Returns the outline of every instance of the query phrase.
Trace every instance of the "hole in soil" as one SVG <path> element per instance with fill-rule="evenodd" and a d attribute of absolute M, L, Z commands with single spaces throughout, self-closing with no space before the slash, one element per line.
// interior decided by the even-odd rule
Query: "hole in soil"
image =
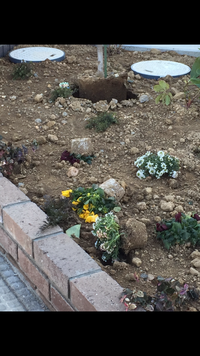
<path fill-rule="evenodd" d="M 117 99 L 119 102 L 123 100 L 133 99 L 137 99 L 138 95 L 134 93 L 129 89 L 126 88 L 124 84 L 124 77 L 119 77 L 115 78 L 103 78 L 96 80 L 91 79 L 83 80 L 84 79 L 79 80 L 79 84 L 75 86 L 76 90 L 72 97 L 88 99 L 95 103 L 101 100 L 107 100 L 109 103 L 113 99 Z"/>

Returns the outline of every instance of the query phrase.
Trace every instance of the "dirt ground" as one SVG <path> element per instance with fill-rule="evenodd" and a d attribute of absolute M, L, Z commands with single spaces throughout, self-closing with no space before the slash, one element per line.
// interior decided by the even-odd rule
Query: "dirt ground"
<path fill-rule="evenodd" d="M 23 165 L 20 173 L 11 176 L 11 180 L 14 184 L 23 183 L 21 188 L 29 198 L 40 206 L 44 200 L 44 195 L 59 197 L 62 190 L 84 187 L 91 187 L 92 183 L 100 184 L 111 177 L 126 185 L 126 192 L 121 202 L 122 211 L 117 214 L 121 226 L 130 216 L 146 223 L 148 241 L 145 248 L 134 250 L 135 256 L 142 260 L 141 266 L 137 267 L 129 263 L 121 265 L 121 269 L 103 264 L 94 246 L 94 239 L 90 233 L 91 225 L 83 223 L 81 237 L 75 241 L 90 254 L 104 270 L 124 288 L 142 290 L 152 295 L 156 286 L 140 277 L 141 273 L 147 273 L 155 276 L 172 277 L 200 289 L 200 276 L 190 274 L 191 260 L 190 254 L 195 249 L 190 246 L 177 246 L 167 251 L 155 236 L 155 226 L 159 218 L 170 219 L 175 213 L 176 207 L 181 205 L 184 212 L 194 211 L 199 214 L 200 185 L 199 180 L 200 169 L 199 156 L 193 152 L 200 143 L 199 116 L 199 98 L 194 102 L 187 111 L 184 107 L 184 99 L 178 99 L 168 106 L 154 104 L 157 94 L 152 88 L 158 82 L 136 76 L 126 82 L 127 89 L 131 90 L 138 99 L 130 99 L 122 104 L 118 103 L 114 111 L 119 119 L 119 125 L 111 126 L 106 132 L 100 133 L 84 128 L 88 118 L 94 116 L 96 112 L 92 102 L 86 99 L 72 97 L 63 101 L 49 102 L 51 91 L 64 81 L 74 84 L 78 75 L 95 76 L 97 69 L 97 49 L 91 45 L 44 45 L 57 48 L 65 51 L 66 57 L 62 62 L 46 61 L 32 64 L 34 75 L 27 80 L 13 80 L 11 74 L 15 65 L 9 61 L 8 56 L 0 59 L 0 133 L 5 141 L 12 141 L 14 145 L 19 147 L 23 144 L 28 147 L 29 160 Z M 141 180 L 136 177 L 136 168 L 133 162 L 148 150 L 155 151 L 162 149 L 181 159 L 181 169 L 177 179 L 173 179 L 174 183 L 168 178 L 148 178 Z M 163 59 L 182 63 L 192 67 L 196 57 L 180 55 L 172 51 L 162 53 L 146 52 L 132 52 L 121 50 L 108 55 L 107 63 L 108 76 L 112 74 L 128 73 L 132 64 L 144 60 Z M 89 137 L 93 141 L 95 158 L 90 166 L 86 163 L 79 167 L 79 175 L 69 178 L 66 173 L 70 165 L 59 165 L 62 152 L 66 150 L 70 151 L 71 139 Z M 161 211 L 160 200 L 169 195 L 174 195 L 175 208 L 173 212 Z M 173 78 L 169 77 L 168 82 L 178 92 L 182 92 L 185 77 Z M 39 141 L 40 136 L 45 137 L 46 143 L 40 143 L 35 153 L 31 148 L 33 140 Z M 132 281 L 126 276 L 131 273 L 136 273 L 139 277 L 139 281 Z M 147 94 L 151 99 L 141 104 L 139 98 L 142 94 Z M 146 210 L 138 210 L 137 202 L 146 202 Z M 154 189 L 149 197 L 144 194 L 145 186 Z M 36 94 L 43 94 L 43 99 L 40 103 L 34 100 Z M 56 135 L 58 140 L 53 142 L 48 139 L 48 134 Z M 138 148 L 137 153 L 133 153 L 132 147 Z M 197 302 L 195 307 L 200 310 L 200 306 Z M 80 101 L 79 107 L 73 104 Z M 42 119 L 38 124 L 35 119 Z M 15 48 L 30 46 L 24 45 Z"/>

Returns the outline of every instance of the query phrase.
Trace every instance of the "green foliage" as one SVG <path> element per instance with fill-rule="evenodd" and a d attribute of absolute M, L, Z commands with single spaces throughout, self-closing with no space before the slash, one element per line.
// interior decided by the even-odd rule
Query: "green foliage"
<path fill-rule="evenodd" d="M 114 114 L 112 113 L 106 112 L 98 114 L 96 117 L 89 118 L 88 122 L 85 127 L 86 128 L 92 129 L 93 128 L 98 132 L 102 132 L 104 131 L 113 124 L 118 124 L 118 120 Z"/>
<path fill-rule="evenodd" d="M 162 103 L 168 105 L 170 104 L 172 97 L 172 95 L 170 91 L 169 90 L 169 84 L 164 81 L 165 80 L 160 80 L 158 85 L 155 85 L 153 89 L 160 94 L 156 97 L 155 102 L 157 105 L 162 99 Z"/>
<path fill-rule="evenodd" d="M 59 87 L 55 89 L 52 91 L 50 101 L 55 102 L 55 100 L 59 97 L 67 98 L 73 95 L 77 90 L 76 88 L 73 89 L 71 85 L 71 88 L 65 87 Z"/>
<path fill-rule="evenodd" d="M 165 248 L 169 250 L 172 245 L 179 244 L 181 245 L 190 242 L 194 246 L 200 244 L 200 224 L 198 224 L 199 217 L 197 214 L 193 214 L 193 216 L 186 215 L 183 213 L 179 213 L 175 215 L 175 217 L 168 221 L 163 220 L 159 223 L 157 223 L 156 228 L 156 238 L 162 240 Z"/>
<path fill-rule="evenodd" d="M 12 75 L 14 80 L 19 79 L 25 79 L 29 78 L 32 74 L 32 67 L 31 62 L 24 62 L 23 60 L 23 62 L 15 64 L 15 66 Z"/>
<path fill-rule="evenodd" d="M 116 205 L 116 203 L 114 197 L 106 197 L 104 190 L 98 187 L 98 185 L 94 184 L 93 183 L 92 188 L 84 188 L 80 187 L 75 190 L 74 189 L 70 195 L 72 201 L 77 201 L 78 199 L 78 203 L 76 206 L 77 211 L 78 215 L 80 215 L 84 209 L 84 205 L 88 205 L 88 209 L 90 212 L 94 212 L 96 214 L 105 214 L 112 210 Z"/>
<path fill-rule="evenodd" d="M 187 110 L 189 108 L 196 97 L 199 96 L 200 92 L 200 78 L 198 78 L 200 75 L 200 59 L 198 56 L 195 61 L 192 67 L 190 74 L 190 79 L 187 81 L 185 81 L 185 85 L 184 89 L 186 106 Z M 190 90 L 188 90 L 189 86 L 190 85 L 194 85 L 199 89 L 197 93 L 191 98 L 190 94 Z"/>
<path fill-rule="evenodd" d="M 28 151 L 28 149 L 23 145 L 22 144 L 22 148 L 18 147 L 14 147 L 11 142 L 6 143 L 2 141 L 3 136 L 0 136 L 0 173 L 2 173 L 5 177 L 9 177 L 10 176 L 13 169 L 20 164 L 25 161 L 25 157 Z"/>
<path fill-rule="evenodd" d="M 93 225 L 93 232 L 92 230 L 93 235 L 97 236 L 97 239 L 95 245 L 96 248 L 103 252 L 101 257 L 103 261 L 108 262 L 106 261 L 112 260 L 112 262 L 117 259 L 119 253 L 120 243 L 120 239 L 119 226 L 116 222 L 115 217 L 116 216 L 111 213 L 109 213 L 104 216 L 106 217 L 97 218 L 95 223 Z"/>
<path fill-rule="evenodd" d="M 41 207 L 43 211 L 47 214 L 47 218 L 46 220 L 40 229 L 42 231 L 51 226 L 56 226 L 60 224 L 67 223 L 65 222 L 69 220 L 72 213 L 72 205 L 69 199 L 65 199 L 61 198 L 56 199 L 51 197 L 46 197 L 45 204 Z"/>

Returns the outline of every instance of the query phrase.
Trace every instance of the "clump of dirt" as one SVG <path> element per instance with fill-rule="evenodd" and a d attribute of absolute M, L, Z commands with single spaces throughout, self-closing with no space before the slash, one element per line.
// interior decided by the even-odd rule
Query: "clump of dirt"
<path fill-rule="evenodd" d="M 9 179 L 40 207 L 44 203 L 45 195 L 59 198 L 61 191 L 80 187 L 91 187 L 93 183 L 100 184 L 110 178 L 116 179 L 125 189 L 125 194 L 120 202 L 122 210 L 118 215 L 120 226 L 126 223 L 127 219 L 133 217 L 145 223 L 148 236 L 147 245 L 143 248 L 134 250 L 132 256 L 140 259 L 142 264 L 138 267 L 121 257 L 121 264 L 105 265 L 94 246 L 95 238 L 91 233 L 92 225 L 81 222 L 81 238 L 75 240 L 101 267 L 124 288 L 143 290 L 149 294 L 155 289 L 154 285 L 141 277 L 142 272 L 156 276 L 171 277 L 190 284 L 198 289 L 200 285 L 200 272 L 191 275 L 191 260 L 190 255 L 194 249 L 190 245 L 176 246 L 167 251 L 155 236 L 155 224 L 164 218 L 169 219 L 181 210 L 185 212 L 194 211 L 199 214 L 200 186 L 199 180 L 200 168 L 199 156 L 194 149 L 200 145 L 199 116 L 199 98 L 195 100 L 189 109 L 185 110 L 183 97 L 173 101 L 170 105 L 155 104 L 156 93 L 153 88 L 157 81 L 142 78 L 131 71 L 131 65 L 139 61 L 159 59 L 180 62 L 191 67 L 196 58 L 169 52 L 160 53 L 148 52 L 132 52 L 121 50 L 108 56 L 107 65 L 108 77 L 115 78 L 122 73 L 126 73 L 125 86 L 129 96 L 122 100 L 114 100 L 95 103 L 90 98 L 81 98 L 80 93 L 68 98 L 57 98 L 55 102 L 50 102 L 51 93 L 63 81 L 77 86 L 78 77 L 96 78 L 97 66 L 97 48 L 91 45 L 55 45 L 55 47 L 64 51 L 67 57 L 61 62 L 47 60 L 40 63 L 33 63 L 33 75 L 25 80 L 12 80 L 12 74 L 15 64 L 10 62 L 8 56 L 0 59 L 0 101 L 1 109 L 0 116 L 1 134 L 6 142 L 11 141 L 16 147 L 24 145 L 29 148 L 26 162 L 21 165 L 21 172 L 14 174 Z M 176 179 L 163 178 L 159 179 L 149 177 L 143 180 L 136 178 L 137 167 L 133 164 L 137 158 L 145 154 L 147 150 L 154 151 L 163 150 L 180 159 L 181 165 L 180 173 Z M 66 175 L 71 166 L 69 162 L 61 161 L 61 154 L 66 150 L 70 152 L 72 138 L 91 138 L 95 157 L 90 165 L 83 161 L 76 165 L 79 174 L 75 176 Z M 118 125 L 112 125 L 104 132 L 98 132 L 85 128 L 88 119 L 95 116 L 99 110 L 113 112 L 117 115 L 119 121 Z M 173 78 L 169 76 L 165 80 L 169 83 L 173 95 L 183 91 L 185 77 Z M 161 210 L 160 201 L 173 199 L 174 207 L 172 211 Z M 152 193 L 146 194 L 146 187 L 152 188 Z M 21 45 L 15 48 L 30 46 Z"/>

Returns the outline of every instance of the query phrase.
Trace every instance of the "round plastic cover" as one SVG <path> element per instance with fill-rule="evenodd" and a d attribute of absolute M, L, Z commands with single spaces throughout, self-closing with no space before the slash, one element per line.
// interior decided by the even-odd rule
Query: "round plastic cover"
<path fill-rule="evenodd" d="M 25 47 L 27 48 L 22 48 L 14 50 L 15 51 L 10 52 L 9 57 L 10 61 L 16 63 L 21 63 L 22 61 L 29 62 L 40 62 L 45 60 L 48 59 L 52 61 L 62 61 L 65 57 L 65 52 L 61 50 L 55 48 L 43 47 Z"/>
<path fill-rule="evenodd" d="M 167 75 L 169 75 L 173 77 L 178 77 L 184 75 L 186 75 L 190 73 L 191 69 L 190 67 L 184 64 L 176 62 L 160 60 L 153 60 L 151 61 L 143 61 L 133 64 L 131 67 L 135 74 L 139 74 L 143 77 L 149 79 L 158 79 Z"/>

